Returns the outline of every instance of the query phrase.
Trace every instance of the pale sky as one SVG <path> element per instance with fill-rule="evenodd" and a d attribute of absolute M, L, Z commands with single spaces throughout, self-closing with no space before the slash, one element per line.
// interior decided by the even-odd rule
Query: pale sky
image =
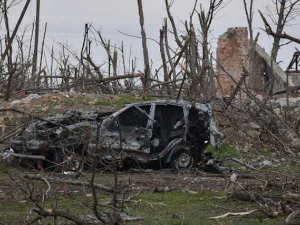
<path fill-rule="evenodd" d="M 140 30 L 137 4 L 137 0 L 41 0 L 41 38 L 45 22 L 48 22 L 48 29 L 46 43 L 50 48 L 54 39 L 57 42 L 67 42 L 75 50 L 79 52 L 82 44 L 84 25 L 86 23 L 92 23 L 96 29 L 101 30 L 103 36 L 111 39 L 112 43 L 120 44 L 123 39 L 126 53 L 129 54 L 129 49 L 132 45 L 133 53 L 138 59 L 140 67 L 142 64 L 142 55 L 141 40 L 125 36 L 119 33 L 118 30 L 133 35 L 140 36 Z M 247 26 L 242 0 L 232 0 L 218 14 L 214 20 L 212 26 L 212 31 L 211 42 L 215 51 L 217 38 L 222 34 L 230 27 Z M 145 26 L 147 37 L 158 40 L 159 33 L 163 20 L 167 15 L 165 9 L 164 0 L 143 0 L 145 19 Z M 254 33 L 260 32 L 259 44 L 269 52 L 272 44 L 272 38 L 267 36 L 261 29 L 263 27 L 261 19 L 257 11 L 259 9 L 266 12 L 266 6 L 273 2 L 270 0 L 254 0 Z M 189 19 L 189 15 L 194 5 L 194 0 L 175 0 L 171 10 L 177 24 L 183 29 L 181 22 Z M 289 45 L 279 52 L 279 60 L 283 60 L 286 66 L 290 61 L 296 45 Z M 154 59 L 154 65 L 160 65 L 159 59 L 160 55 L 158 45 L 148 40 L 150 58 Z M 22 25 L 23 30 L 25 25 L 29 25 L 34 21 L 35 13 L 35 0 L 32 1 Z M 286 32 L 293 36 L 300 37 L 300 18 L 299 16 L 293 27 L 286 28 Z M 99 64 L 103 62 L 104 50 L 101 48 L 94 48 L 93 54 Z M 14 27 L 15 22 L 20 13 L 21 7 L 16 7 L 9 13 L 12 18 L 10 27 Z M 202 3 L 206 7 L 210 0 L 199 0 L 198 3 Z M 193 23 L 198 24 L 196 16 Z M 5 31 L 1 29 L 1 34 Z"/>

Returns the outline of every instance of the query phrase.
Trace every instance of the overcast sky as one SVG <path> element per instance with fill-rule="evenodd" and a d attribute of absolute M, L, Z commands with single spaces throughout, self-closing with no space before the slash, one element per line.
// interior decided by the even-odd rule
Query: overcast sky
<path fill-rule="evenodd" d="M 137 0 L 41 0 L 41 33 L 45 22 L 48 22 L 48 30 L 46 43 L 50 47 L 53 41 L 60 42 L 67 42 L 75 50 L 79 52 L 82 43 L 84 26 L 85 23 L 93 23 L 94 27 L 101 31 L 104 37 L 110 38 L 113 43 L 120 44 L 123 39 L 128 54 L 130 46 L 132 46 L 133 54 L 138 57 L 140 65 L 142 62 L 142 55 L 141 40 L 125 36 L 119 33 L 118 30 L 133 35 L 140 36 L 140 30 L 138 18 Z M 211 42 L 215 51 L 217 38 L 230 27 L 234 27 L 247 26 L 242 0 L 232 0 L 218 14 L 214 20 L 212 26 L 212 31 Z M 158 39 L 163 19 L 166 15 L 164 0 L 143 0 L 145 19 L 145 28 L 148 37 Z M 257 10 L 266 11 L 266 6 L 273 2 L 270 0 L 254 0 L 254 33 L 261 32 L 259 42 L 269 53 L 272 42 L 272 38 L 268 37 L 261 29 L 263 26 Z M 194 0 L 176 0 L 171 9 L 177 25 L 180 25 L 181 21 L 187 20 L 194 4 Z M 31 4 L 22 25 L 22 29 L 29 25 L 34 21 L 35 13 L 35 0 L 32 0 Z M 283 60 L 285 65 L 288 64 L 294 51 L 294 46 L 291 45 L 283 49 L 280 53 L 279 60 Z M 154 61 L 159 59 L 159 49 L 156 43 L 149 41 L 150 56 Z M 295 25 L 285 30 L 290 34 L 296 36 L 300 36 L 300 16 L 294 23 Z M 21 7 L 16 7 L 9 13 L 12 18 L 11 23 L 12 28 L 20 13 Z M 103 50 L 99 48 L 93 50 L 93 54 L 100 64 L 103 59 Z M 210 0 L 199 0 L 205 7 Z M 197 18 L 193 20 L 197 25 Z"/>

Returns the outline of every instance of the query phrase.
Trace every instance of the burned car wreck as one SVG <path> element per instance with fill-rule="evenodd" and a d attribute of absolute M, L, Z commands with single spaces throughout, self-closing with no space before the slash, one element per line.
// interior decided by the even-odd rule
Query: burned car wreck
<path fill-rule="evenodd" d="M 130 104 L 116 112 L 87 112 L 73 111 L 51 117 L 47 117 L 32 123 L 19 135 L 11 141 L 9 150 L 6 151 L 6 157 L 12 156 L 34 161 L 39 169 L 44 168 L 46 163 L 53 162 L 59 164 L 70 158 L 68 153 L 75 153 L 81 156 L 87 155 L 98 156 L 107 160 L 133 161 L 144 164 L 159 163 L 162 167 L 170 166 L 177 169 L 188 169 L 196 165 L 203 155 L 206 146 L 210 144 L 216 146 L 218 142 L 217 139 L 222 139 L 223 135 L 217 130 L 212 114 L 212 110 L 210 104 L 191 103 L 186 101 L 182 101 L 160 100 Z"/>

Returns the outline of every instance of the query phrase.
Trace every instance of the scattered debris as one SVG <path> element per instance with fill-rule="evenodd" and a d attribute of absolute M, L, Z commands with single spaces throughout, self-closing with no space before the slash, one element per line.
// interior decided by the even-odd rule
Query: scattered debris
<path fill-rule="evenodd" d="M 20 100 L 16 100 L 11 102 L 10 105 L 12 107 L 17 106 L 15 105 L 25 104 L 31 101 L 31 100 L 40 98 L 41 96 L 37 94 L 29 94 L 27 97 Z"/>
<path fill-rule="evenodd" d="M 265 160 L 261 162 L 260 165 L 261 167 L 268 166 L 272 166 L 273 165 L 271 161 L 267 160 Z"/>
<path fill-rule="evenodd" d="M 236 212 L 232 213 L 230 212 L 223 215 L 218 216 L 214 217 L 209 217 L 212 219 L 219 219 L 228 217 L 233 216 L 246 216 L 251 214 L 257 211 L 258 210 L 249 210 L 251 211 L 243 212 Z"/>
<path fill-rule="evenodd" d="M 285 221 L 287 225 L 288 224 L 289 225 L 294 224 L 293 220 L 295 220 L 300 214 L 300 210 L 296 210 L 298 211 L 295 211 L 288 215 L 288 216 Z"/>
<path fill-rule="evenodd" d="M 284 200 L 284 201 L 293 203 L 294 202 L 299 202 L 300 200 L 300 194 L 291 193 L 287 193 L 282 196 L 282 200 Z"/>
<path fill-rule="evenodd" d="M 92 187 L 90 182 L 79 181 L 66 179 L 62 179 L 51 177 L 49 176 L 45 177 L 40 174 L 25 174 L 24 177 L 26 179 L 41 180 L 46 182 L 45 179 L 46 179 L 49 181 L 65 184 L 80 186 Z M 114 191 L 112 188 L 104 186 L 105 185 L 96 184 L 94 183 L 93 185 L 95 189 L 98 189 L 105 192 L 109 193 L 113 193 Z"/>

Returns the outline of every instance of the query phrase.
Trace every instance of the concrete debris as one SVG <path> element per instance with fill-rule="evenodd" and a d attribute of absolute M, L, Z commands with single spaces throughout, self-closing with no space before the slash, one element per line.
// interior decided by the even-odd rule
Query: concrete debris
<path fill-rule="evenodd" d="M 11 102 L 10 105 L 12 107 L 17 106 L 15 105 L 26 104 L 28 102 L 32 101 L 31 100 L 40 98 L 41 96 L 37 94 L 31 94 L 26 97 L 20 100 L 16 100 Z"/>
<path fill-rule="evenodd" d="M 274 164 L 272 162 L 268 160 L 265 160 L 261 162 L 260 165 L 261 166 L 271 166 Z"/>

